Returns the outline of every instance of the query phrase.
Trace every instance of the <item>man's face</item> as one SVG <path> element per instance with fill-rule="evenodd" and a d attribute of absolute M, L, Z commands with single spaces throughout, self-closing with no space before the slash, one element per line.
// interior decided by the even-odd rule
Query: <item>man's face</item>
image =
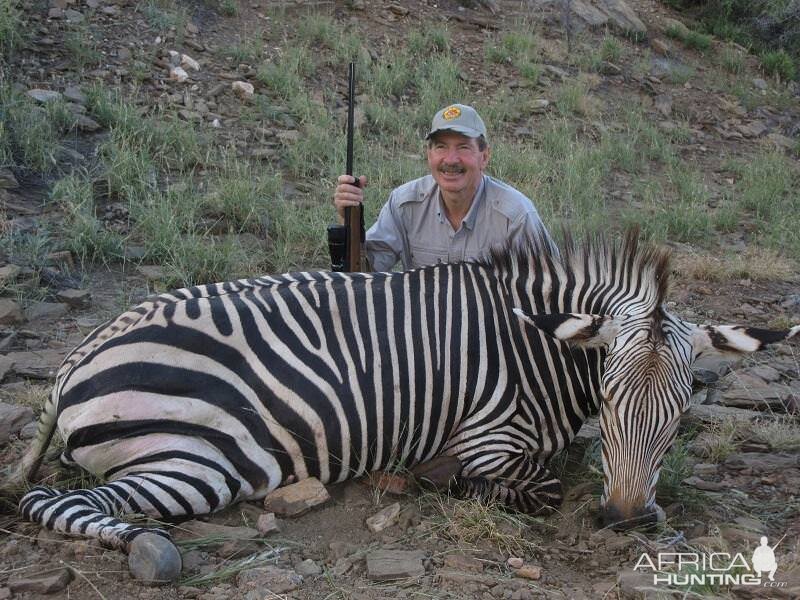
<path fill-rule="evenodd" d="M 480 151 L 477 140 L 455 132 L 442 131 L 434 135 L 429 143 L 427 151 L 428 164 L 432 174 L 442 191 L 454 194 L 463 192 L 472 195 L 478 188 L 484 170 L 489 160 L 489 148 Z"/>

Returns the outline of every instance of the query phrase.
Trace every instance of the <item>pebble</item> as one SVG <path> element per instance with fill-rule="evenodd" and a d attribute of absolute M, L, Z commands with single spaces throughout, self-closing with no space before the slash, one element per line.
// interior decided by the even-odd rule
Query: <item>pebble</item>
<path fill-rule="evenodd" d="M 519 557 L 509 557 L 507 561 L 508 566 L 513 569 L 520 569 L 524 564 L 524 560 Z"/>
<path fill-rule="evenodd" d="M 280 528 L 275 513 L 262 513 L 257 519 L 256 528 L 263 536 L 271 533 L 280 532 Z"/>
<path fill-rule="evenodd" d="M 302 576 L 313 576 L 321 574 L 324 570 L 316 563 L 310 559 L 306 559 L 297 565 L 295 569 L 298 574 Z"/>

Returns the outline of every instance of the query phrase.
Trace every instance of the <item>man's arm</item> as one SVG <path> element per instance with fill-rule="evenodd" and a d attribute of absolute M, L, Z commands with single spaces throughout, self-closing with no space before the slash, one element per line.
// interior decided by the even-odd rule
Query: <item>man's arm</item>
<path fill-rule="evenodd" d="M 382 208 L 376 221 L 369 229 L 366 234 L 365 249 L 370 266 L 373 271 L 390 271 L 403 256 L 405 245 L 405 236 L 400 217 L 396 212 L 392 195 Z"/>
<path fill-rule="evenodd" d="M 509 231 L 509 239 L 522 241 L 526 237 L 531 240 L 542 240 L 555 254 L 559 253 L 558 248 L 541 219 L 536 209 L 531 203 L 529 209 L 511 224 Z"/>

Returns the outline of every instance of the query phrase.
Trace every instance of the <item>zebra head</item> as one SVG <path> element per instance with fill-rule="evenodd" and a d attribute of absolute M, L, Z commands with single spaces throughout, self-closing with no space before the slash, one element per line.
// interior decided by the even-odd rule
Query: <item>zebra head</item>
<path fill-rule="evenodd" d="M 691 364 L 699 357 L 711 353 L 740 354 L 759 350 L 767 344 L 789 339 L 800 333 L 800 325 L 784 331 L 773 331 L 737 326 L 699 326 L 682 320 L 659 307 L 644 314 L 605 315 L 571 314 L 518 315 L 542 331 L 569 344 L 585 348 L 601 348 L 605 350 L 600 390 L 601 398 L 600 416 L 604 486 L 601 502 L 601 522 L 621 528 L 655 521 L 660 510 L 656 504 L 655 491 L 663 459 L 676 437 L 681 415 L 688 409 L 692 386 Z"/>

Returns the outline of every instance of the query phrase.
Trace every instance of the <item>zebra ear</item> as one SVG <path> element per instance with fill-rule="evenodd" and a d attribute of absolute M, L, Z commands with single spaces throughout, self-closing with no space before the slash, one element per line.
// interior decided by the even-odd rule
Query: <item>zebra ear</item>
<path fill-rule="evenodd" d="M 625 318 L 599 315 L 563 313 L 559 314 L 540 314 L 530 315 L 515 307 L 513 311 L 520 319 L 555 338 L 584 348 L 608 346 L 618 334 L 620 322 Z"/>
<path fill-rule="evenodd" d="M 739 354 L 757 351 L 769 344 L 784 341 L 800 335 L 800 325 L 795 326 L 790 329 L 777 331 L 739 326 L 708 326 L 704 325 L 695 327 L 692 338 L 694 354 L 696 358 L 703 354 L 714 352 L 719 353 L 732 353 Z"/>

